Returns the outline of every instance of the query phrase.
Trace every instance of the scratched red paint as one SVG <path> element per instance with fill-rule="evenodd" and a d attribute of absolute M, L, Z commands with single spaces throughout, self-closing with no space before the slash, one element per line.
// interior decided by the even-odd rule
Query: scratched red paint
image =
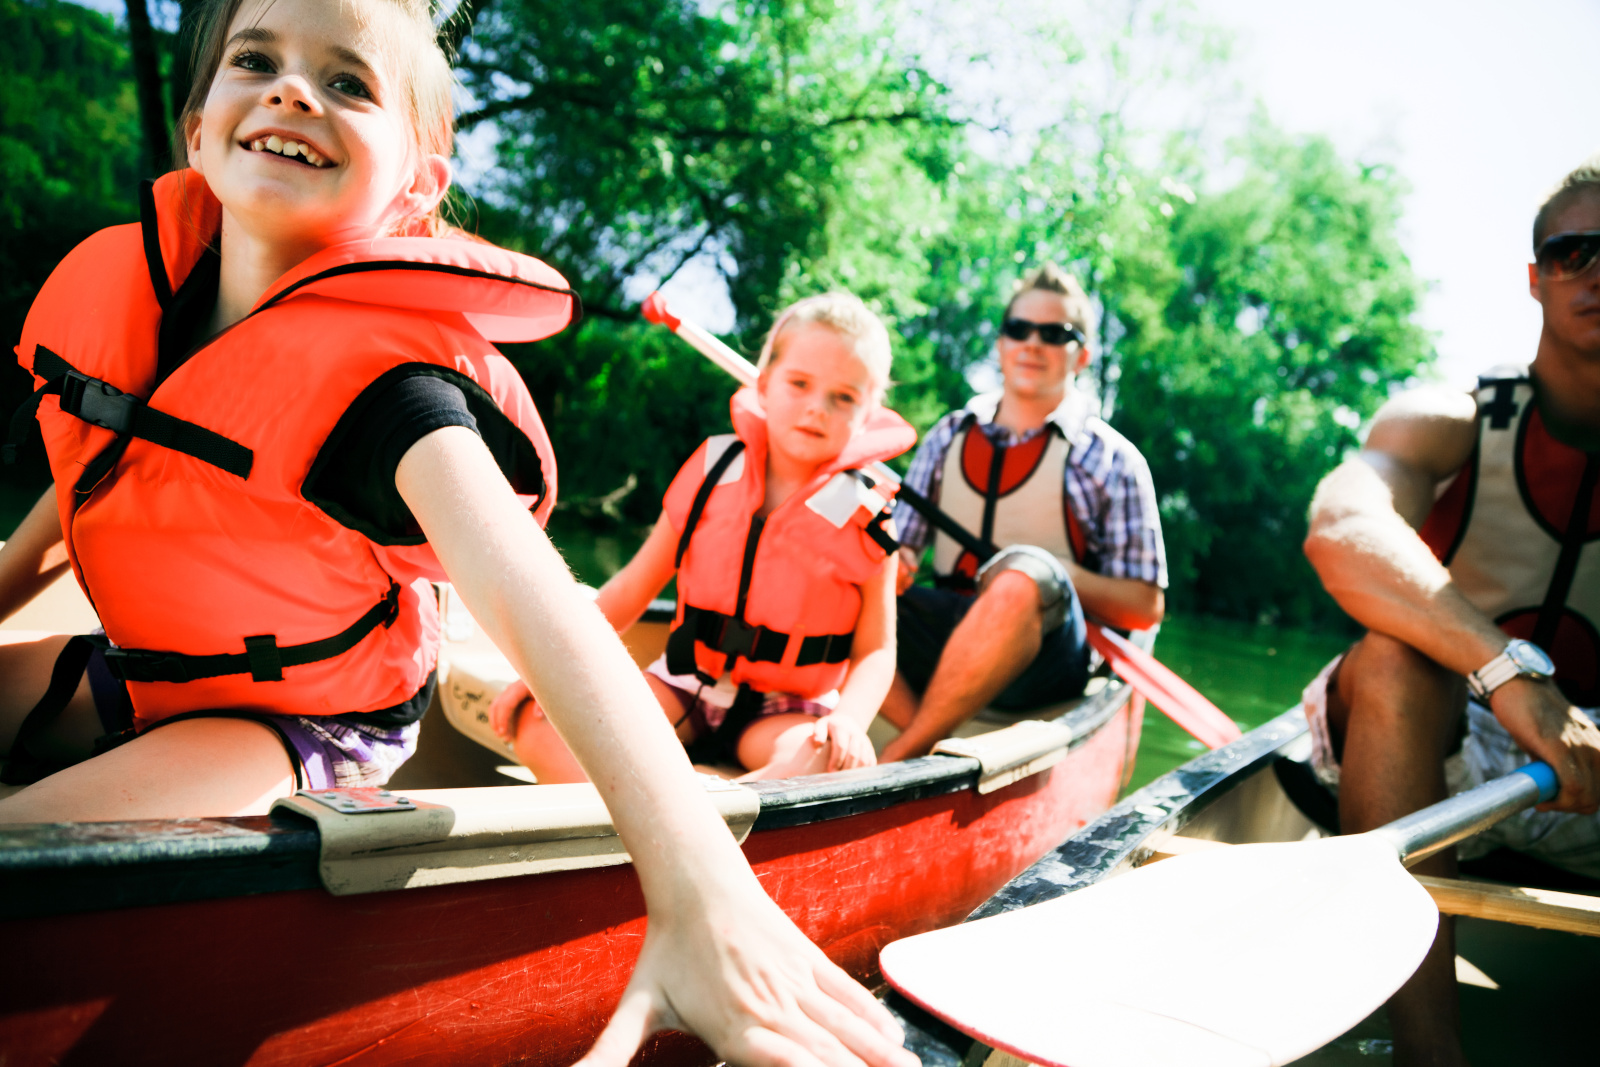
<path fill-rule="evenodd" d="M 570 1063 L 592 1042 L 620 995 L 644 933 L 643 904 L 632 869 L 626 866 L 341 898 L 313 890 L 0 923 L 0 940 L 13 964 L 0 975 L 0 1057 L 7 1067 L 37 1064 L 205 1064 L 262 1067 Z M 744 848 L 766 889 L 802 929 L 859 979 L 875 980 L 877 952 L 886 941 L 958 921 L 1019 871 L 1114 800 L 1137 724 L 1130 706 L 1053 769 L 983 797 L 971 791 L 902 804 L 882 811 L 751 835 Z M 662 1066 L 714 1062 L 703 1045 L 679 1035 L 662 1035 L 636 1062 Z"/>

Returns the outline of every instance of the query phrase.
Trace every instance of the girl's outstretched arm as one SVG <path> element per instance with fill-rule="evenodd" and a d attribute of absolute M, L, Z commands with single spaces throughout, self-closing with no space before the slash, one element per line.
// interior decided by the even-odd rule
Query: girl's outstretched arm
<path fill-rule="evenodd" d="M 61 575 L 69 565 L 53 486 L 42 495 L 0 550 L 0 620 L 8 618 L 31 601 Z"/>
<path fill-rule="evenodd" d="M 596 599 L 596 604 L 618 633 L 624 632 L 634 624 L 675 573 L 674 559 L 678 542 L 678 535 L 663 512 L 646 540 L 629 562 L 606 582 Z"/>
<path fill-rule="evenodd" d="M 446 427 L 424 437 L 405 454 L 396 473 L 397 486 L 474 617 L 520 672 L 599 790 L 633 859 L 651 918 L 641 955 L 616 1014 L 583 1063 L 622 1067 L 649 1033 L 668 1026 L 696 1032 L 722 1056 L 735 1063 L 916 1065 L 888 1012 L 799 932 L 765 894 L 693 774 L 688 760 L 612 627 L 577 585 L 549 540 L 516 498 L 480 438 L 462 427 Z"/>

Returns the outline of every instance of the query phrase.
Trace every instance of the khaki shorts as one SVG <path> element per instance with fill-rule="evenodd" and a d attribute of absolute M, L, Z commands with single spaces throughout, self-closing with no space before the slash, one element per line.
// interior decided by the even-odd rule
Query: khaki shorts
<path fill-rule="evenodd" d="M 1456 846 L 1459 859 L 1479 858 L 1503 846 L 1588 877 L 1600 878 L 1600 814 L 1584 815 L 1529 810 L 1508 818 Z M 1487 707 L 1469 699 L 1466 711 L 1466 736 L 1460 749 L 1445 761 L 1446 784 L 1452 796 L 1510 773 L 1531 761 Z M 1319 780 L 1337 793 L 1340 771 L 1328 727 L 1326 689 L 1330 677 L 1343 655 L 1332 660 L 1303 691 L 1303 706 L 1313 742 L 1312 763 Z M 1600 724 L 1600 709 L 1581 709 L 1593 720 Z"/>

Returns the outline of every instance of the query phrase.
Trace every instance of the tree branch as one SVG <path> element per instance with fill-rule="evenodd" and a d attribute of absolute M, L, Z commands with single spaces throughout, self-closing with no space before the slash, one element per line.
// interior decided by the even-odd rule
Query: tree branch
<path fill-rule="evenodd" d="M 519 97 L 491 101 L 474 111 L 464 113 L 455 120 L 458 131 L 510 113 L 545 109 L 555 100 L 598 111 L 617 112 L 616 102 L 562 90 L 552 85 L 544 85 L 537 90 Z M 782 137 L 785 131 L 774 129 L 763 130 L 729 126 L 721 127 L 676 124 L 631 112 L 626 119 L 639 128 L 684 139 L 699 138 L 744 141 Z M 919 111 L 905 111 L 891 114 L 851 113 L 834 117 L 812 125 L 820 129 L 852 124 L 899 125 L 913 122 L 955 128 L 967 125 L 966 121 Z"/>
<path fill-rule="evenodd" d="M 148 156 L 147 173 L 154 176 L 167 172 L 171 154 L 171 147 L 162 100 L 159 60 L 146 0 L 126 0 L 132 62 L 143 136 Z"/>

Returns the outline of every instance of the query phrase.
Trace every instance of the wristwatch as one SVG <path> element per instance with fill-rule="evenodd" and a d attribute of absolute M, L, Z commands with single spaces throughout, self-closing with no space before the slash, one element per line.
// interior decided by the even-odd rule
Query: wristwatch
<path fill-rule="evenodd" d="M 1479 669 L 1467 675 L 1467 685 L 1473 697 L 1481 703 L 1487 704 L 1492 693 L 1506 682 L 1516 677 L 1527 677 L 1535 681 L 1546 681 L 1555 674 L 1555 666 L 1546 652 L 1538 646 L 1526 640 L 1512 639 L 1501 653 Z"/>

